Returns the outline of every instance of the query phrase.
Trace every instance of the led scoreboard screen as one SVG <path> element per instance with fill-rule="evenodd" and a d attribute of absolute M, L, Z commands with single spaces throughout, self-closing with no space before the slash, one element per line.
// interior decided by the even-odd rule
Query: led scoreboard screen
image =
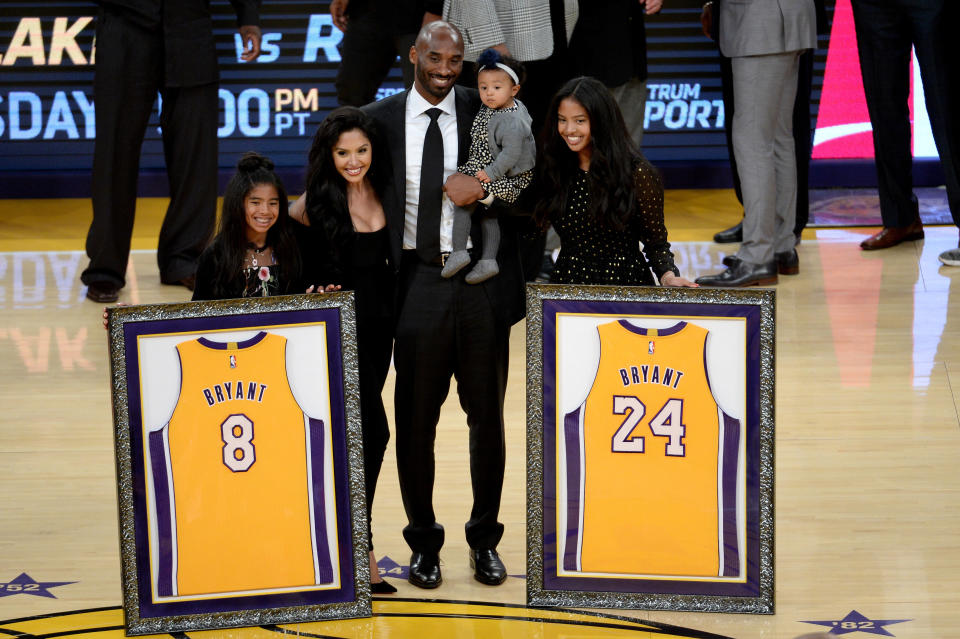
<path fill-rule="evenodd" d="M 242 152 L 253 149 L 270 155 L 279 166 L 302 166 L 308 145 L 316 126 L 336 103 L 333 83 L 340 58 L 337 46 L 343 34 L 332 25 L 327 2 L 269 0 L 263 3 L 261 16 L 262 52 L 256 63 L 240 62 L 241 43 L 232 6 L 225 0 L 211 2 L 220 68 L 220 166 L 231 167 Z M 0 72 L 4 78 L 0 95 L 0 137 L 8 151 L 0 157 L 0 170 L 90 169 L 95 135 L 93 81 L 97 6 L 91 2 L 36 1 L 0 4 Z M 145 140 L 140 168 L 164 167 L 158 114 L 161 107 L 158 98 Z M 399 71 L 394 71 L 383 91 L 400 90 Z"/>
<path fill-rule="evenodd" d="M 248 64 L 239 59 L 241 44 L 232 7 L 227 0 L 213 0 L 214 26 L 221 71 L 219 135 L 220 167 L 228 171 L 242 152 L 255 149 L 272 157 L 279 167 L 302 169 L 313 132 L 326 113 L 337 105 L 334 82 L 340 59 L 338 45 L 344 35 L 331 23 L 328 2 L 296 0 L 266 0 L 261 7 L 262 52 L 258 60 Z M 93 82 L 97 6 L 91 2 L 25 0 L 0 3 L 0 136 L 4 151 L 0 156 L 0 175 L 48 171 L 86 172 L 91 167 L 95 130 Z M 715 44 L 702 34 L 699 20 L 701 0 L 669 0 L 661 13 L 646 20 L 649 70 L 645 116 L 644 152 L 654 163 L 687 162 L 725 162 L 727 155 L 723 130 L 725 119 Z M 821 36 L 815 59 L 811 125 L 815 130 L 813 158 L 872 157 L 870 128 L 860 83 L 849 0 L 829 1 L 833 37 Z M 922 101 L 918 72 L 913 73 L 911 106 L 914 123 L 914 153 L 919 156 L 935 156 Z M 141 169 L 163 169 L 164 163 L 158 124 L 159 98 L 144 141 Z M 399 66 L 395 66 L 379 91 L 378 98 L 402 90 Z"/>

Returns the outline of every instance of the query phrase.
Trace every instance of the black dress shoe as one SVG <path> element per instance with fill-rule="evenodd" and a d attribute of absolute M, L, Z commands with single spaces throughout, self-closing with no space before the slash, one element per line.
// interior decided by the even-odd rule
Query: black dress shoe
<path fill-rule="evenodd" d="M 785 275 L 795 275 L 799 273 L 799 258 L 796 249 L 792 249 L 788 251 L 779 252 L 774 255 L 778 273 Z"/>
<path fill-rule="evenodd" d="M 426 553 L 414 552 L 411 557 L 410 561 L 408 581 L 415 586 L 426 589 L 430 589 L 437 588 L 442 582 L 442 577 L 440 568 L 438 555 L 434 553 Z"/>
<path fill-rule="evenodd" d="M 796 248 L 791 250 L 777 253 L 774 255 L 778 273 L 785 275 L 795 275 L 799 273 L 799 260 Z M 722 263 L 724 266 L 733 267 L 741 261 L 736 255 L 728 255 L 723 258 Z"/>
<path fill-rule="evenodd" d="M 192 291 L 195 289 L 196 279 L 195 275 L 192 274 L 176 280 L 168 281 L 162 281 L 163 284 L 177 286 L 177 285 L 182 286 Z"/>
<path fill-rule="evenodd" d="M 733 243 L 742 242 L 742 222 L 741 222 L 729 228 L 716 233 L 713 238 L 714 242 L 719 243 Z"/>
<path fill-rule="evenodd" d="M 507 577 L 506 570 L 496 551 L 492 549 L 478 550 L 471 549 L 470 554 L 470 565 L 474 570 L 475 579 L 480 582 L 489 585 L 499 585 L 503 583 Z"/>
<path fill-rule="evenodd" d="M 370 582 L 370 590 L 371 594 L 392 594 L 397 592 L 397 588 L 386 581 L 384 580 L 378 582 Z"/>
<path fill-rule="evenodd" d="M 121 287 L 113 282 L 100 280 L 92 282 L 88 285 L 86 297 L 91 300 L 100 303 L 111 303 L 117 301 Z"/>
<path fill-rule="evenodd" d="M 702 276 L 694 281 L 702 286 L 739 287 L 773 284 L 778 280 L 776 263 L 772 262 L 768 264 L 757 265 L 748 263 L 736 258 L 736 262 L 726 270 L 718 274 Z"/>

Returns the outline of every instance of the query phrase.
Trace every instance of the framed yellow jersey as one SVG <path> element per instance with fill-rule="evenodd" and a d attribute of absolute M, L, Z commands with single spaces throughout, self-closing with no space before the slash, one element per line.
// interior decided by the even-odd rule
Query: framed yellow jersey
<path fill-rule="evenodd" d="M 584 402 L 564 417 L 563 429 L 569 491 L 566 543 L 563 558 L 565 572 L 614 573 L 704 577 L 739 576 L 740 563 L 737 533 L 736 467 L 739 450 L 739 422 L 724 413 L 712 395 L 705 364 L 707 329 L 683 321 L 664 329 L 645 329 L 623 319 L 598 326 L 600 355 L 594 381 Z"/>
<path fill-rule="evenodd" d="M 753 612 L 772 612 L 773 293 L 769 291 L 727 291 L 669 288 L 529 285 L 527 290 L 528 400 L 528 602 L 532 604 Z"/>
<path fill-rule="evenodd" d="M 218 342 L 202 337 L 176 345 L 181 367 L 181 382 L 178 400 L 169 423 L 150 433 L 149 444 L 158 521 L 171 542 L 162 546 L 158 560 L 157 592 L 160 597 L 266 590 L 326 584 L 333 581 L 326 522 L 324 480 L 324 421 L 307 416 L 292 394 L 286 372 L 286 338 L 261 331 L 243 342 Z"/>
<path fill-rule="evenodd" d="M 370 605 L 364 487 L 353 300 L 350 292 L 310 296 L 295 296 L 123 307 L 109 310 L 125 625 L 128 634 L 152 634 L 266 623 L 284 623 L 370 615 Z"/>

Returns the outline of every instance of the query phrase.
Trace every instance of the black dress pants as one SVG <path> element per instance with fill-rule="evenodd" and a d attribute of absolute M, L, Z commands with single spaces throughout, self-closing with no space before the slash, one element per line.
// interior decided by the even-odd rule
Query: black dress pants
<path fill-rule="evenodd" d="M 97 25 L 97 56 L 94 84 L 96 130 L 92 182 L 93 219 L 85 246 L 91 262 L 81 276 L 83 282 L 107 281 L 124 286 L 134 221 L 140 152 L 149 117 L 158 92 L 162 100 L 160 120 L 171 200 L 160 231 L 157 258 L 162 282 L 173 283 L 195 272 L 197 258 L 212 233 L 216 215 L 217 171 L 218 86 L 216 82 L 190 87 L 165 87 L 162 34 L 141 28 L 118 12 L 101 9 Z"/>
<path fill-rule="evenodd" d="M 435 471 L 434 443 L 441 406 L 448 395 L 451 377 L 455 377 L 460 404 L 466 414 L 469 437 L 470 472 L 473 500 L 470 518 L 465 527 L 468 545 L 475 549 L 494 549 L 502 537 L 503 526 L 498 520 L 504 474 L 505 452 L 503 409 L 508 367 L 509 327 L 497 319 L 486 286 L 465 284 L 462 273 L 450 279 L 440 277 L 441 265 L 421 263 L 414 251 L 405 251 L 400 273 L 401 301 L 394 351 L 396 374 L 395 406 L 396 416 L 396 450 L 401 492 L 409 523 L 402 533 L 413 552 L 438 553 L 444 541 L 444 529 L 436 520 L 432 502 Z"/>
<path fill-rule="evenodd" d="M 956 95 L 958 77 L 956 54 L 960 49 L 955 43 L 955 17 L 957 0 L 853 0 L 852 4 L 866 101 L 872 125 L 881 213 L 884 227 L 906 227 L 918 217 L 918 201 L 912 190 L 911 128 L 908 101 L 910 90 L 911 47 L 915 47 L 924 90 L 926 106 L 945 177 L 949 204 L 954 221 L 960 227 L 960 117 Z"/>
<path fill-rule="evenodd" d="M 360 107 L 374 101 L 377 91 L 396 61 L 400 57 L 404 88 L 409 88 L 413 85 L 414 75 L 413 65 L 409 60 L 409 51 L 416 38 L 417 33 L 395 34 L 392 30 L 394 25 L 384 24 L 373 15 L 350 15 L 349 24 L 340 47 L 341 59 L 335 82 L 338 104 Z"/>
<path fill-rule="evenodd" d="M 801 54 L 799 61 L 797 96 L 794 103 L 793 118 L 793 132 L 797 173 L 797 188 L 795 233 L 800 233 L 809 221 L 809 171 L 812 146 L 810 108 L 813 72 L 814 53 L 811 49 Z M 738 201 L 743 202 L 740 180 L 732 142 L 732 127 L 734 107 L 732 69 L 730 59 L 720 54 L 720 60 L 722 97 L 724 104 L 726 142 L 729 154 L 733 185 Z"/>

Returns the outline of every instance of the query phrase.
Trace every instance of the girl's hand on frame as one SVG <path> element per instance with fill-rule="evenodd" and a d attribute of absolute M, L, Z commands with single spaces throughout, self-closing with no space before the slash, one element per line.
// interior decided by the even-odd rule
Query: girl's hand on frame
<path fill-rule="evenodd" d="M 671 271 L 667 271 L 660 279 L 662 286 L 681 287 L 699 287 L 699 285 L 687 279 L 677 275 Z"/>
<path fill-rule="evenodd" d="M 307 294 L 314 293 L 335 292 L 341 290 L 341 285 L 333 284 L 329 284 L 325 286 L 316 286 L 312 285 L 307 288 L 306 291 Z"/>
<path fill-rule="evenodd" d="M 108 321 L 108 311 L 109 307 L 104 307 L 102 316 L 103 320 L 103 324 L 104 330 L 109 330 Z M 128 304 L 120 302 L 115 305 L 117 307 L 127 306 Z"/>

